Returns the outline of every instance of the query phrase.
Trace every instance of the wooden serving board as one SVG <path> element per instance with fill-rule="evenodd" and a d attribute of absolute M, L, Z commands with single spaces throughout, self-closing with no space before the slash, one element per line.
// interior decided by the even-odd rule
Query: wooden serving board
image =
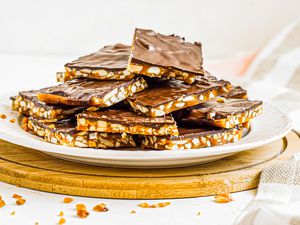
<path fill-rule="evenodd" d="M 230 192 L 235 192 L 250 189 L 257 187 L 260 173 L 262 169 L 282 160 L 286 160 L 292 157 L 295 153 L 300 152 L 300 143 L 299 138 L 296 133 L 291 132 L 285 137 L 280 140 L 262 147 L 239 153 L 217 161 L 201 165 L 180 168 L 164 169 L 127 169 L 92 166 L 66 161 L 49 156 L 35 150 L 16 145 L 0 140 L 0 181 L 32 189 L 56 193 L 83 196 L 109 198 L 132 199 L 146 199 L 179 198 L 193 197 L 213 195 L 223 191 L 228 181 L 232 184 L 230 188 Z"/>

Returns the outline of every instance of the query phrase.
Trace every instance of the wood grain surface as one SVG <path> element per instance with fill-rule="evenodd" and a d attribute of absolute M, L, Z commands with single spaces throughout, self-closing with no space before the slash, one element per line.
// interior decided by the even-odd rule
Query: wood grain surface
<path fill-rule="evenodd" d="M 0 140 L 0 180 L 12 184 L 32 189 L 56 193 L 83 196 L 109 198 L 134 199 L 147 199 L 180 198 L 204 196 L 213 195 L 221 192 L 228 187 L 225 183 L 231 182 L 230 191 L 235 192 L 249 189 L 257 187 L 260 173 L 262 169 L 282 160 L 286 160 L 292 157 L 296 152 L 300 152 L 299 148 L 300 144 L 299 137 L 294 132 L 290 132 L 285 138 L 270 144 L 254 149 L 242 152 L 214 162 L 195 166 L 167 169 L 128 169 L 93 166 L 66 161 L 49 156 L 35 150 L 16 145 Z"/>

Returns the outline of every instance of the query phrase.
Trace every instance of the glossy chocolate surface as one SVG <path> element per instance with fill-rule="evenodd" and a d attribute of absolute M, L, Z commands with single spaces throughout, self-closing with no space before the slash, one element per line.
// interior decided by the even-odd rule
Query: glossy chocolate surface
<path fill-rule="evenodd" d="M 214 115 L 214 119 L 216 119 L 227 118 L 228 116 L 235 115 L 240 113 L 244 113 L 245 111 L 253 109 L 263 104 L 262 103 L 261 101 L 252 101 L 244 99 L 224 99 L 220 102 L 215 99 L 213 99 L 195 106 L 185 109 L 190 112 L 186 118 L 181 118 L 184 120 L 195 120 L 203 118 L 207 118 L 208 113 L 213 113 Z"/>
<path fill-rule="evenodd" d="M 98 120 L 127 125 L 143 125 L 152 126 L 166 124 L 170 124 L 175 125 L 176 123 L 171 115 L 167 115 L 163 117 L 156 117 L 156 118 L 140 115 L 128 110 L 122 109 L 107 109 L 109 110 L 97 111 L 85 111 L 77 116 L 80 118 L 85 118 L 89 120 L 93 120 L 97 121 Z"/>
<path fill-rule="evenodd" d="M 130 46 L 125 45 L 121 44 L 117 44 L 113 45 L 106 46 L 95 52 L 94 53 L 78 58 L 78 59 L 64 65 L 70 68 L 83 69 L 83 68 L 96 69 L 119 70 L 125 70 L 127 66 L 130 53 Z"/>
<path fill-rule="evenodd" d="M 138 80 L 142 77 L 138 77 L 128 81 L 122 80 L 117 81 L 107 80 L 101 80 L 79 79 L 74 79 L 66 82 L 62 84 L 44 89 L 40 92 L 43 94 L 48 94 L 67 98 L 70 104 L 74 103 L 74 105 L 76 104 L 84 105 L 88 105 L 89 101 L 94 97 L 101 98 L 105 96 L 108 93 L 115 89 L 123 87 L 125 88 Z"/>
<path fill-rule="evenodd" d="M 145 106 L 155 107 L 164 104 L 182 97 L 184 97 L 195 94 L 200 94 L 214 89 L 218 89 L 225 86 L 231 84 L 227 81 L 221 80 L 217 80 L 213 77 L 199 76 L 193 84 L 187 84 L 181 81 L 173 80 L 168 81 L 154 82 L 153 84 L 149 84 L 149 88 L 142 91 L 133 95 L 128 99 L 134 101 L 139 104 Z"/>
<path fill-rule="evenodd" d="M 133 49 L 131 55 L 132 61 L 137 63 L 141 62 L 156 66 L 167 67 L 171 67 L 176 69 L 194 73 L 202 74 L 203 72 L 202 68 L 203 60 L 202 56 L 201 43 L 191 43 L 187 42 L 182 38 L 178 36 L 172 35 L 164 35 L 151 30 L 137 29 L 136 28 L 132 45 L 133 45 Z"/>

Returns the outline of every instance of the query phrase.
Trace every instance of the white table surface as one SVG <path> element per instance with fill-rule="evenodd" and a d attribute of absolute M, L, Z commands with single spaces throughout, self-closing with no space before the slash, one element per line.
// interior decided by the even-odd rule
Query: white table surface
<path fill-rule="evenodd" d="M 61 203 L 65 195 L 54 194 L 36 191 L 17 187 L 0 182 L 0 194 L 6 202 L 6 206 L 0 209 L 0 225 L 12 224 L 33 225 L 36 221 L 40 224 L 57 224 L 60 217 L 58 215 L 61 210 L 65 213 L 66 224 L 91 224 L 114 225 L 182 225 L 186 224 L 191 225 L 201 224 L 218 225 L 227 225 L 232 224 L 235 219 L 253 198 L 255 194 L 255 190 L 246 191 L 238 193 L 232 194 L 234 201 L 224 204 L 215 203 L 212 196 L 210 197 L 170 200 L 145 200 L 150 203 L 166 201 L 171 201 L 171 205 L 164 208 L 144 209 L 136 206 L 144 200 L 117 200 L 93 198 L 74 197 L 74 202 L 67 204 Z M 6 55 L 0 55 L 1 73 L 0 92 L 15 90 L 23 90 L 55 84 L 55 72 L 63 69 L 63 64 L 74 57 L 51 55 L 46 56 Z M 90 212 L 90 216 L 85 219 L 81 219 L 76 216 L 75 204 L 82 203 L 86 204 Z M 107 213 L 97 213 L 92 211 L 92 207 L 101 202 L 106 203 L 109 209 Z M 21 195 L 27 200 L 24 206 L 17 206 L 14 199 L 11 196 L 15 193 Z M 137 214 L 130 214 L 130 210 L 135 210 Z M 15 211 L 15 215 L 10 215 L 11 211 Z M 201 216 L 196 214 L 201 211 Z"/>

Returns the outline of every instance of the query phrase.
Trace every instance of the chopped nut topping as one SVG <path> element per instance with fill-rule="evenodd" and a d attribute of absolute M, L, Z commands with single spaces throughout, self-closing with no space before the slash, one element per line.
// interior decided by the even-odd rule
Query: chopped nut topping
<path fill-rule="evenodd" d="M 132 214 L 136 214 L 136 212 L 137 211 L 133 210 L 129 213 Z"/>
<path fill-rule="evenodd" d="M 16 204 L 19 205 L 24 205 L 26 201 L 26 200 L 22 198 L 18 198 L 16 201 Z"/>
<path fill-rule="evenodd" d="M 13 194 L 13 196 L 12 197 L 16 199 L 22 198 L 23 197 L 17 194 Z"/>
<path fill-rule="evenodd" d="M 60 218 L 59 222 L 57 223 L 60 225 L 67 223 L 65 222 L 67 221 L 63 218 Z"/>
<path fill-rule="evenodd" d="M 1 114 L 1 118 L 4 119 L 8 118 L 7 117 L 5 114 Z"/>
<path fill-rule="evenodd" d="M 231 201 L 233 201 L 233 200 L 230 194 L 229 193 L 225 193 L 223 194 L 219 194 L 215 196 L 215 202 L 220 203 L 227 203 Z"/>
<path fill-rule="evenodd" d="M 163 202 L 150 205 L 149 203 L 145 202 L 141 203 L 137 206 L 144 208 L 160 208 L 165 207 L 171 204 L 171 202 Z"/>
<path fill-rule="evenodd" d="M 68 204 L 69 203 L 73 202 L 74 199 L 69 197 L 65 197 L 63 200 L 63 202 Z"/>
<path fill-rule="evenodd" d="M 97 205 L 93 207 L 93 210 L 97 212 L 104 212 L 108 211 L 108 207 L 107 209 L 106 204 L 102 203 L 98 204 Z"/>
<path fill-rule="evenodd" d="M 64 215 L 63 211 L 60 211 L 59 215 L 60 217 L 64 216 Z"/>

